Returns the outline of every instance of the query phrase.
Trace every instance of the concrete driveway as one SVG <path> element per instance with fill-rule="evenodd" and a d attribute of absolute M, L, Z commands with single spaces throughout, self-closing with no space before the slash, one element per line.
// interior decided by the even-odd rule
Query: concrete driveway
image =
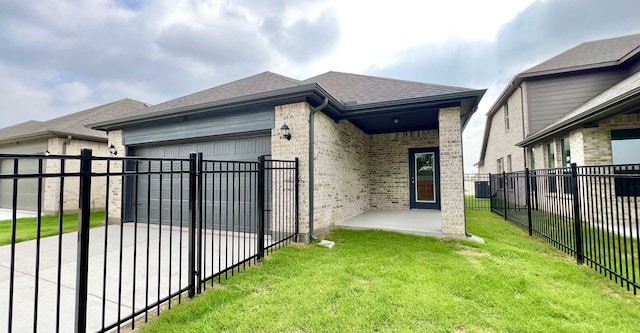
<path fill-rule="evenodd" d="M 120 233 L 120 225 L 103 226 L 92 229 L 90 235 L 89 289 L 88 304 L 88 331 L 97 331 L 121 318 L 144 308 L 146 304 L 152 304 L 187 286 L 188 229 L 152 226 L 148 229 L 143 225 L 135 226 L 131 223 L 125 223 Z M 77 232 L 62 235 L 60 243 L 58 236 L 42 238 L 40 244 L 39 288 L 37 297 L 35 293 L 36 269 L 36 240 L 16 244 L 13 295 L 13 332 L 33 331 L 35 304 L 37 298 L 37 331 L 42 332 L 54 332 L 56 327 L 56 312 L 58 300 L 60 305 L 59 332 L 72 332 L 74 327 L 76 278 Z M 256 253 L 255 247 L 256 241 L 252 234 L 206 232 L 203 250 L 204 274 L 210 275 Z M 10 267 L 11 245 L 0 246 L 0 331 L 7 328 L 10 288 Z M 62 244 L 61 269 L 58 269 L 58 245 Z M 105 238 L 108 245 L 105 252 Z"/>
<path fill-rule="evenodd" d="M 0 208 L 0 221 L 11 220 L 13 215 L 12 214 L 12 210 L 10 209 L 6 209 Z M 37 213 L 29 211 L 16 211 L 17 218 L 28 217 L 34 217 L 38 214 Z"/>

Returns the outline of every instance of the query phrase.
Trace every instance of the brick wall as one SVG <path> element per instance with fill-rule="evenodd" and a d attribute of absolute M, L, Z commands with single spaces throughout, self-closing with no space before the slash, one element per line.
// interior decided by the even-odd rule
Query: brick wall
<path fill-rule="evenodd" d="M 59 197 L 60 185 L 60 178 L 47 178 L 44 183 L 43 209 L 46 214 L 57 214 L 59 209 L 60 195 Z M 79 201 L 79 181 L 78 177 L 66 177 L 64 181 L 63 212 L 77 212 Z M 65 154 L 71 156 L 79 156 L 82 148 L 91 148 L 93 156 L 108 156 L 107 144 L 103 142 L 99 142 L 71 139 L 66 148 Z M 91 209 L 96 211 L 105 209 L 105 191 L 106 179 L 103 177 L 94 177 L 92 180 L 92 186 Z M 65 149 L 63 146 L 66 139 L 62 138 L 51 138 L 48 143 L 48 150 L 51 155 L 62 155 Z M 58 173 L 61 169 L 61 164 L 59 159 L 52 159 L 46 161 L 46 173 Z M 70 159 L 65 161 L 65 172 L 78 172 L 80 163 L 75 159 Z M 92 166 L 94 172 L 102 172 L 106 171 L 106 164 L 103 162 L 94 162 Z"/>
<path fill-rule="evenodd" d="M 522 112 L 523 102 L 519 88 L 507 100 L 509 112 L 509 129 L 507 130 L 505 124 L 505 109 L 504 105 L 492 116 L 486 149 L 483 164 L 479 166 L 479 173 L 497 173 L 497 160 L 503 157 L 505 169 L 506 165 L 507 156 L 511 154 L 512 166 L 512 171 L 524 170 L 525 166 L 525 157 L 523 149 L 515 145 L 524 138 L 525 129 L 523 126 L 523 116 Z"/>
<path fill-rule="evenodd" d="M 439 137 L 438 130 L 425 131 L 403 132 L 372 135 L 370 142 L 370 152 L 369 195 L 369 202 L 371 210 L 409 210 L 409 159 L 408 152 L 409 148 L 439 147 Z"/>
<path fill-rule="evenodd" d="M 319 112 L 315 116 L 315 151 L 314 196 L 314 228 L 320 231 L 329 230 L 334 224 L 367 211 L 369 207 L 369 171 L 372 165 L 369 153 L 369 136 L 348 121 L 344 120 L 337 123 L 323 113 Z"/>
<path fill-rule="evenodd" d="M 441 210 L 442 232 L 446 234 L 465 235 L 465 212 L 464 207 L 463 172 L 462 135 L 460 120 L 460 108 L 458 107 L 439 109 L 440 176 L 441 178 Z"/>
<path fill-rule="evenodd" d="M 301 102 L 299 103 L 276 106 L 275 111 L 275 127 L 272 131 L 271 140 L 271 153 L 272 159 L 291 160 L 299 157 L 299 231 L 302 236 L 301 240 L 305 242 L 305 237 L 309 232 L 309 221 L 308 217 L 309 207 L 308 200 L 309 192 L 308 161 L 309 115 L 311 108 L 307 103 Z M 291 140 L 280 139 L 280 128 L 284 122 L 290 127 Z"/>

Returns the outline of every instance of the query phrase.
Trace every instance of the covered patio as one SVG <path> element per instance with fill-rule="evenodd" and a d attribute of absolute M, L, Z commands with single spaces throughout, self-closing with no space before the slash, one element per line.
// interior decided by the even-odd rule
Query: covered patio
<path fill-rule="evenodd" d="M 336 228 L 360 230 L 381 230 L 412 234 L 422 236 L 445 237 L 451 237 L 451 234 L 446 234 L 442 233 L 441 210 L 429 210 L 413 209 L 411 210 L 395 211 L 389 210 L 379 211 L 371 210 L 336 224 Z"/>

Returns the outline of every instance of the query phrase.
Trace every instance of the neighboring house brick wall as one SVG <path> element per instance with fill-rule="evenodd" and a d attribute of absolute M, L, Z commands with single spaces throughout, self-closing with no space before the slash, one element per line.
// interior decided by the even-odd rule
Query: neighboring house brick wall
<path fill-rule="evenodd" d="M 460 108 L 458 107 L 439 109 L 439 131 L 441 182 L 441 212 L 442 232 L 446 234 L 451 234 L 465 236 L 465 217 L 463 183 L 463 166 L 462 143 L 462 133 L 460 119 Z"/>
<path fill-rule="evenodd" d="M 513 171 L 525 170 L 525 157 L 523 149 L 515 145 L 524 138 L 523 114 L 524 90 L 522 96 L 519 88 L 507 99 L 509 114 L 509 129 L 507 130 L 505 124 L 505 109 L 504 105 L 492 116 L 491 120 L 490 129 L 483 164 L 479 169 L 480 173 L 497 173 L 497 160 L 503 157 L 505 169 L 507 156 L 511 154 L 512 168 Z"/>
<path fill-rule="evenodd" d="M 48 150 L 51 155 L 59 155 L 64 154 L 68 156 L 79 156 L 82 148 L 87 148 L 92 149 L 93 156 L 108 156 L 107 144 L 103 142 L 99 142 L 71 139 L 65 150 L 64 145 L 66 139 L 62 138 L 51 138 L 48 143 Z M 43 208 L 45 214 L 57 214 L 59 210 L 60 200 L 59 194 L 60 190 L 60 178 L 47 178 L 44 187 Z M 65 177 L 64 182 L 64 194 L 62 200 L 63 213 L 77 212 L 79 205 L 79 181 L 78 177 Z M 102 177 L 93 177 L 91 187 L 91 197 L 90 206 L 92 211 L 103 210 L 105 207 L 106 178 Z M 61 163 L 59 159 L 51 159 L 46 162 L 46 173 L 59 173 L 61 170 Z M 78 159 L 67 159 L 65 162 L 65 173 L 79 172 L 80 163 Z M 106 172 L 106 162 L 100 161 L 92 163 L 92 172 Z"/>
<path fill-rule="evenodd" d="M 408 210 L 410 202 L 409 194 L 409 148 L 439 147 L 439 137 L 438 130 L 427 130 L 421 131 L 392 133 L 371 135 L 370 150 L 369 199 L 371 210 Z"/>

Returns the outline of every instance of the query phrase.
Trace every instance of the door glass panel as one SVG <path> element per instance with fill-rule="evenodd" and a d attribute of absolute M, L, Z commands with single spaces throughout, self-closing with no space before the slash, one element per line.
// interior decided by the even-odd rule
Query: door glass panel
<path fill-rule="evenodd" d="M 421 202 L 435 202 L 435 183 L 434 174 L 435 170 L 434 159 L 434 153 L 415 153 L 415 185 L 416 201 Z"/>

